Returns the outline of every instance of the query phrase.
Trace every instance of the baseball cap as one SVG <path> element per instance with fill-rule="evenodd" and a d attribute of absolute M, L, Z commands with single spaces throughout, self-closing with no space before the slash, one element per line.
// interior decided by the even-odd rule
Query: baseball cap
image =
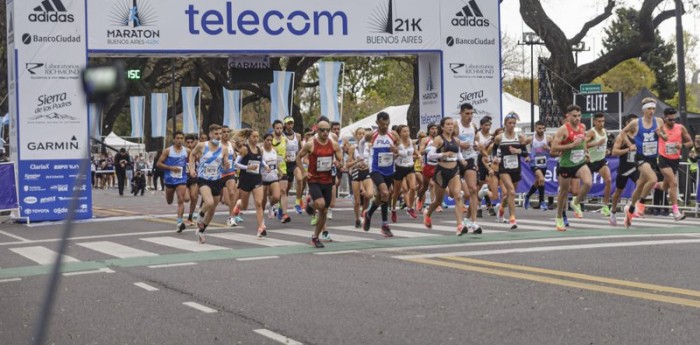
<path fill-rule="evenodd" d="M 293 123 L 295 122 L 293 117 L 292 116 L 288 116 L 284 118 L 283 122 L 286 123 L 291 123 L 289 122 Z"/>

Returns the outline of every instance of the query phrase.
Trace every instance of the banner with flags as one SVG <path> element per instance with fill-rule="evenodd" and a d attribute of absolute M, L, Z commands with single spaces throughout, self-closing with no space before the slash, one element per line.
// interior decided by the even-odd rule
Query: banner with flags
<path fill-rule="evenodd" d="M 89 103 L 88 106 L 88 111 L 90 127 L 90 137 L 94 138 L 99 140 L 101 136 L 102 116 L 102 110 L 97 103 Z"/>
<path fill-rule="evenodd" d="M 3 125 L 9 125 L 10 121 L 10 118 L 9 113 L 8 113 L 1 117 L 0 118 L 0 124 Z"/>
<path fill-rule="evenodd" d="M 195 100 L 199 92 L 200 88 L 198 87 L 182 87 L 183 115 L 183 133 L 190 133 L 199 134 L 199 126 L 196 109 L 196 104 Z"/>
<path fill-rule="evenodd" d="M 229 90 L 224 87 L 223 89 L 224 103 L 223 125 L 230 127 L 228 128 L 241 129 L 242 127 L 241 100 L 241 90 Z"/>
<path fill-rule="evenodd" d="M 292 88 L 295 76 L 294 72 L 274 71 L 273 76 L 273 82 L 270 86 L 271 109 L 270 114 L 270 124 L 276 120 L 281 120 L 290 114 L 292 99 Z"/>
<path fill-rule="evenodd" d="M 131 121 L 131 127 L 132 129 L 130 137 L 133 138 L 142 138 L 144 134 L 143 123 L 145 107 L 145 96 L 131 96 L 130 99 Z"/>
<path fill-rule="evenodd" d="M 155 138 L 156 137 L 165 137 L 166 135 L 167 114 L 168 94 L 166 93 L 151 93 L 151 129 L 152 131 L 151 136 Z"/>
<path fill-rule="evenodd" d="M 320 93 L 321 115 L 325 115 L 332 121 L 341 122 L 341 115 L 339 107 L 338 84 L 340 74 L 342 66 L 341 62 L 326 61 L 318 62 L 319 66 L 318 69 Z"/>

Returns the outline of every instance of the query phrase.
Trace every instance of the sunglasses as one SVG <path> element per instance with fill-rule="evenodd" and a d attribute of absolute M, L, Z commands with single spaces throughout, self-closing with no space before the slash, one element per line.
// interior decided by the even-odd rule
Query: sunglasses
<path fill-rule="evenodd" d="M 329 132 L 330 130 L 330 128 L 318 128 L 318 131 L 321 132 Z"/>
<path fill-rule="evenodd" d="M 674 122 L 677 121 L 677 118 L 666 118 L 666 120 L 670 122 Z"/>

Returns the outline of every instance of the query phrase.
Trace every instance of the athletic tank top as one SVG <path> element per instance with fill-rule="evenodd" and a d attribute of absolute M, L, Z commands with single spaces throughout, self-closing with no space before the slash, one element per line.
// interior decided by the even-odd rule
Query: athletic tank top
<path fill-rule="evenodd" d="M 279 171 L 283 174 L 287 172 L 286 165 L 286 160 L 287 146 L 288 140 L 283 134 L 278 142 L 273 134 L 273 139 L 272 143 L 273 149 L 277 154 L 277 161 L 275 164 L 279 169 Z"/>
<path fill-rule="evenodd" d="M 169 170 L 165 170 L 164 176 L 164 180 L 165 184 L 172 185 L 183 184 L 187 182 L 187 176 L 186 171 L 188 154 L 186 149 L 183 146 L 178 153 L 173 145 L 169 149 L 169 155 L 165 158 L 164 164 L 168 166 L 176 166 L 182 168 L 177 172 Z"/>
<path fill-rule="evenodd" d="M 606 152 L 607 148 L 607 133 L 604 128 L 602 136 L 594 129 L 593 131 L 595 135 L 593 142 L 596 143 L 601 140 L 605 139 L 604 143 L 600 145 L 593 147 L 589 148 L 590 162 L 597 162 L 605 159 Z"/>
<path fill-rule="evenodd" d="M 333 183 L 333 178 L 332 173 L 334 150 L 333 143 L 329 138 L 324 146 L 315 137 L 313 140 L 313 150 L 309 155 L 309 164 L 308 171 L 310 183 L 331 184 Z"/>
<path fill-rule="evenodd" d="M 396 166 L 402 167 L 406 167 L 406 168 L 414 166 L 413 154 L 415 149 L 411 144 L 407 149 L 402 142 L 397 147 L 400 154 L 396 160 Z M 401 155 L 402 151 L 404 154 L 403 156 Z"/>
<path fill-rule="evenodd" d="M 211 151 L 209 141 L 204 143 L 204 150 L 199 162 L 199 166 L 197 167 L 198 177 L 205 180 L 213 181 L 221 179 L 223 157 L 222 152 L 223 150 L 220 144 L 215 151 Z"/>
<path fill-rule="evenodd" d="M 394 164 L 394 155 L 391 151 L 391 147 L 394 143 L 394 137 L 389 133 L 381 135 L 378 131 L 373 134 L 372 143 L 370 150 L 370 172 L 377 172 L 384 176 L 391 176 L 395 173 Z"/>
<path fill-rule="evenodd" d="M 620 156 L 619 157 L 619 164 L 618 173 L 624 176 L 628 176 L 633 173 L 636 169 L 636 162 L 635 155 L 636 151 L 631 151 Z M 621 149 L 627 149 L 629 146 L 623 141 L 622 146 L 621 144 Z M 629 140 L 633 141 L 634 137 L 628 136 Z"/>
<path fill-rule="evenodd" d="M 224 169 L 221 176 L 225 176 L 234 175 L 236 171 L 235 164 L 232 163 L 235 162 L 234 158 L 234 154 L 235 152 L 233 146 L 231 142 L 227 142 L 228 152 L 228 159 L 230 163 L 231 161 L 231 165 L 229 169 Z"/>
<path fill-rule="evenodd" d="M 286 135 L 288 134 L 283 134 L 286 140 L 286 145 L 285 143 L 286 148 L 285 152 L 286 162 L 293 162 L 296 160 L 296 156 L 299 150 L 299 141 L 295 132 L 293 135 L 291 139 Z"/>
<path fill-rule="evenodd" d="M 670 144 L 682 144 L 682 128 L 680 124 L 674 124 L 671 129 L 665 128 L 665 130 L 668 140 L 659 139 L 659 154 L 664 157 L 670 159 L 675 160 L 680 159 L 680 152 L 679 148 L 675 145 L 667 145 Z"/>
<path fill-rule="evenodd" d="M 575 131 L 568 121 L 565 125 L 568 134 L 566 138 L 561 144 L 566 144 L 573 143 L 577 139 L 581 139 L 581 143 L 572 149 L 563 151 L 560 158 L 560 167 L 574 167 L 583 164 L 585 159 L 585 136 L 586 136 L 584 124 L 579 124 L 578 129 Z"/>
<path fill-rule="evenodd" d="M 531 166 L 539 168 L 546 168 L 549 154 L 549 146 L 547 142 L 547 137 L 545 133 L 542 139 L 538 139 L 536 135 L 532 137 L 531 152 Z"/>
<path fill-rule="evenodd" d="M 279 180 L 278 169 L 279 156 L 277 151 L 273 148 L 272 150 L 266 151 L 263 147 L 262 159 L 270 169 L 269 173 L 263 168 L 261 169 L 262 181 L 267 182 L 273 182 Z"/>
<path fill-rule="evenodd" d="M 635 137 L 635 145 L 637 148 L 637 152 L 648 158 L 656 158 L 658 155 L 658 137 L 655 132 L 657 128 L 656 118 L 652 118 L 652 127 L 649 129 L 644 128 L 643 122 L 643 118 L 638 118 L 638 131 Z"/>
<path fill-rule="evenodd" d="M 430 160 L 426 157 L 428 157 L 429 150 L 430 151 L 434 149 L 433 144 L 433 138 L 428 137 L 423 154 L 422 154 L 425 165 L 430 166 L 435 166 L 439 163 L 438 162 L 437 160 Z"/>
<path fill-rule="evenodd" d="M 438 153 L 441 153 L 452 152 L 456 155 L 451 158 L 445 158 L 444 161 L 449 162 L 453 162 L 457 161 L 460 150 L 460 148 L 456 140 L 453 138 L 449 141 L 441 135 L 439 136 L 442 138 L 443 142 L 442 146 L 438 149 Z"/>
<path fill-rule="evenodd" d="M 262 166 L 261 161 L 262 163 L 262 158 L 261 149 L 256 146 L 257 153 L 253 153 L 250 146 L 246 144 L 247 153 L 241 160 L 240 164 L 247 166 L 249 168 L 245 170 L 241 170 L 243 173 L 257 175 L 261 173 Z M 251 164 L 254 167 L 251 170 Z"/>
<path fill-rule="evenodd" d="M 462 125 L 461 121 L 457 121 L 459 130 L 459 134 L 458 137 L 461 142 L 465 142 L 470 144 L 469 149 L 465 149 L 461 150 L 463 159 L 469 159 L 476 158 L 478 154 L 474 148 L 475 136 L 476 130 L 473 124 L 471 123 L 466 127 Z"/>
<path fill-rule="evenodd" d="M 518 154 L 512 154 L 510 150 L 511 147 L 518 149 L 522 148 L 518 135 L 515 133 L 513 138 L 507 138 L 505 132 L 501 134 L 499 148 L 501 156 L 501 160 L 499 166 L 499 171 L 520 172 L 520 160 Z"/>

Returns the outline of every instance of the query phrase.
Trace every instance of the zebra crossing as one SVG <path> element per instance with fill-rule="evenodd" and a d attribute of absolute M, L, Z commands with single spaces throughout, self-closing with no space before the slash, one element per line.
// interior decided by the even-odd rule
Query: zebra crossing
<path fill-rule="evenodd" d="M 312 232 L 310 227 L 305 229 L 268 229 L 268 237 L 260 239 L 240 228 L 218 228 L 206 233 L 208 244 L 197 244 L 190 230 L 182 234 L 142 237 L 133 240 L 127 245 L 115 242 L 120 239 L 109 238 L 114 241 L 88 239 L 75 241 L 68 256 L 64 256 L 63 262 L 69 263 L 94 260 L 96 254 L 101 255 L 100 259 L 107 260 L 117 258 L 121 259 L 143 257 L 151 257 L 179 252 L 203 252 L 225 250 L 244 247 L 249 248 L 280 247 L 300 245 L 307 245 Z M 453 236 L 456 231 L 456 220 L 441 220 L 430 229 L 426 229 L 421 223 L 402 222 L 391 224 L 395 238 L 418 238 L 436 236 Z M 481 218 L 478 223 L 484 228 L 484 236 L 497 233 L 531 231 L 550 231 L 554 233 L 554 218 L 536 220 L 530 219 L 518 219 L 518 230 L 510 230 L 510 224 L 495 222 L 495 218 Z M 33 264 L 45 265 L 54 263 L 57 253 L 48 247 L 27 243 L 25 247 L 20 244 L 6 249 L 22 258 L 21 262 L 24 266 Z M 381 239 L 376 228 L 372 228 L 368 233 L 351 226 L 328 226 L 334 242 L 376 241 Z M 633 228 L 662 228 L 674 225 L 686 227 L 691 226 L 700 226 L 700 220 L 692 218 L 677 223 L 671 218 L 656 217 L 636 218 L 633 222 Z M 608 219 L 595 214 L 586 213 L 584 219 L 570 219 L 571 230 L 603 230 L 616 228 L 609 225 Z M 622 224 L 622 219 L 618 219 L 618 224 Z M 7 255 L 5 250 L 0 255 Z M 82 251 L 87 250 L 89 254 Z"/>

